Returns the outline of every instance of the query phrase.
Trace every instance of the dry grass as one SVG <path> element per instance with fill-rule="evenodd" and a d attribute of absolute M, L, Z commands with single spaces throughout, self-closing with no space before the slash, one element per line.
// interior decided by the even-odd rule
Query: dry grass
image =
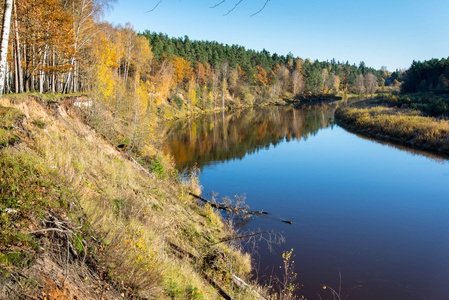
<path fill-rule="evenodd" d="M 93 252 L 98 258 L 98 263 L 111 282 L 128 296 L 184 299 L 188 297 L 195 299 L 217 299 L 217 292 L 200 276 L 202 261 L 211 253 L 220 253 L 220 259 L 214 262 L 222 272 L 216 272 L 215 279 L 220 282 L 226 282 L 227 273 L 232 272 L 243 278 L 248 278 L 250 271 L 249 256 L 225 244 L 212 248 L 208 247 L 211 241 L 217 241 L 232 234 L 232 229 L 224 226 L 222 220 L 211 207 L 199 208 L 191 197 L 187 196 L 189 191 L 198 188 L 194 175 L 188 184 L 182 184 L 171 175 L 161 179 L 156 176 L 149 176 L 96 133 L 94 129 L 88 127 L 77 117 L 76 112 L 61 104 L 52 108 L 53 115 L 33 99 L 20 104 L 17 108 L 30 120 L 40 120 L 26 124 L 32 133 L 32 140 L 29 144 L 34 155 L 39 158 L 46 167 L 62 179 L 67 188 L 73 195 L 67 208 L 79 206 L 100 244 Z M 168 244 L 169 240 L 198 257 L 198 261 L 192 262 L 174 255 Z M 161 161 L 168 165 L 169 159 L 162 157 Z M 240 291 L 231 289 L 238 299 Z M 204 269 L 209 269 L 210 265 L 205 265 Z"/>
<path fill-rule="evenodd" d="M 401 109 L 394 107 L 375 106 L 373 107 L 344 107 L 337 110 L 336 117 L 345 124 L 363 133 L 389 139 L 416 147 L 431 150 L 443 152 L 449 152 L 449 122 L 446 120 L 423 116 L 420 111 L 409 109 Z"/>

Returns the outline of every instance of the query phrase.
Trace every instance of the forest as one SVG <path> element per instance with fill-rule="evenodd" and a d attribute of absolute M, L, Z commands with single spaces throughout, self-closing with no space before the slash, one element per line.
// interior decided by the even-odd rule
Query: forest
<path fill-rule="evenodd" d="M 446 60 L 445 58 L 439 59 L 434 59 L 422 62 L 418 61 L 414 61 L 409 69 L 404 73 L 404 81 L 401 87 L 401 91 L 404 93 L 429 92 L 434 91 L 432 92 L 444 94 L 449 93 L 449 56 Z"/>
<path fill-rule="evenodd" d="M 182 38 L 171 38 L 164 34 L 147 31 L 138 34 L 130 24 L 114 26 L 99 21 L 102 14 L 107 11 L 112 1 L 76 0 L 17 0 L 13 8 L 4 94 L 25 92 L 46 93 L 91 93 L 92 97 L 105 103 L 118 102 L 129 106 L 132 98 L 152 106 L 159 106 L 170 103 L 181 108 L 197 107 L 201 109 L 222 106 L 250 104 L 286 97 L 292 98 L 303 95 L 332 94 L 344 93 L 371 94 L 384 85 L 390 74 L 386 69 L 378 70 L 368 67 L 362 61 L 358 66 L 333 60 L 320 62 L 287 55 L 272 54 L 265 50 L 260 51 L 250 50 L 238 45 L 231 46 L 209 41 L 192 41 L 186 36 Z"/>
<path fill-rule="evenodd" d="M 130 24 L 115 26 L 100 21 L 103 14 L 107 12 L 113 1 L 77 0 L 16 0 L 12 10 L 11 25 L 5 82 L 3 93 L 90 93 L 93 100 L 114 107 L 120 106 L 130 110 L 135 102 L 160 109 L 168 104 L 176 109 L 200 110 L 231 106 L 252 105 L 282 98 L 294 99 L 312 95 L 363 94 L 372 94 L 383 91 L 385 86 L 399 87 L 402 82 L 401 91 L 407 93 L 448 90 L 449 82 L 449 59 L 434 59 L 423 62 L 414 62 L 406 72 L 398 71 L 391 73 L 384 67 L 379 70 L 366 66 L 363 61 L 358 65 L 333 60 L 321 61 L 295 57 L 290 53 L 286 55 L 272 54 L 268 50 L 257 51 L 237 45 L 225 45 L 215 41 L 191 41 L 188 36 L 180 37 L 170 37 L 165 34 L 147 30 L 138 34 Z"/>

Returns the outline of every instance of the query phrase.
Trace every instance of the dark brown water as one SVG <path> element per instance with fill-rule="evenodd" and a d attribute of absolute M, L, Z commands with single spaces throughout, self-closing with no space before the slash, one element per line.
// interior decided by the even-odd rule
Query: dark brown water
<path fill-rule="evenodd" d="M 334 299 L 328 290 L 322 290 L 323 284 L 338 289 L 341 275 L 342 299 L 385 299 L 449 299 L 449 165 L 446 158 L 374 141 L 351 134 L 332 122 L 336 104 L 299 109 L 290 108 L 273 108 L 250 110 L 225 115 L 217 114 L 194 120 L 186 120 L 170 127 L 170 150 L 181 168 L 188 168 L 195 164 L 201 168 L 200 182 L 203 186 L 203 195 L 215 192 L 222 196 L 246 195 L 246 203 L 252 208 L 271 212 L 275 217 L 254 217 L 241 230 L 254 231 L 276 230 L 284 235 L 286 243 L 274 247 L 275 254 L 269 252 L 264 244 L 260 243 L 256 266 L 261 283 L 282 264 L 281 252 L 294 248 L 296 271 L 302 286 L 298 294 L 311 299 Z M 294 221 L 292 225 L 279 222 L 280 218 Z"/>

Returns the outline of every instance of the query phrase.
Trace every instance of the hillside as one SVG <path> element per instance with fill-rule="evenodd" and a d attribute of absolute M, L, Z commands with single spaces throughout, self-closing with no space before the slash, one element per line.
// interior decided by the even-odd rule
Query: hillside
<path fill-rule="evenodd" d="M 235 275 L 247 281 L 251 270 L 249 255 L 242 254 L 237 245 L 219 242 L 224 238 L 235 234 L 232 227 L 225 223 L 210 206 L 199 206 L 187 192 L 199 189 L 194 173 L 187 182 L 179 182 L 174 171 L 162 163 L 151 174 L 113 145 L 92 127 L 85 123 L 82 111 L 73 104 L 87 101 L 83 96 L 58 99 L 46 99 L 30 96 L 17 99 L 2 99 L 0 109 L 0 240 L 0 299 L 121 299 L 125 298 L 152 299 L 214 299 L 219 297 L 218 291 L 206 278 L 211 279 L 236 299 L 248 299 L 252 296 L 231 283 Z"/>

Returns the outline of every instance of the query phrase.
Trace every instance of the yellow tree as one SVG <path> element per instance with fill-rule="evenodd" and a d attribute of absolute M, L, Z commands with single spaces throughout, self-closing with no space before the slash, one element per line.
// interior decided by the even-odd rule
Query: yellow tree
<path fill-rule="evenodd" d="M 117 54 L 115 46 L 112 40 L 107 38 L 104 33 L 98 38 L 98 42 L 92 53 L 94 58 L 92 62 L 94 66 L 93 75 L 91 79 L 92 85 L 91 87 L 96 100 L 101 102 L 103 104 L 110 107 L 114 98 L 118 81 L 117 75 L 115 69 L 118 68 L 117 62 Z"/>
<path fill-rule="evenodd" d="M 170 90 L 173 85 L 174 79 L 174 70 L 173 65 L 168 59 L 164 59 L 158 66 L 153 66 L 152 72 L 146 80 L 147 87 L 150 97 L 150 105 L 154 105 L 158 106 L 162 104 L 164 100 L 168 98 Z"/>
<path fill-rule="evenodd" d="M 89 68 L 85 64 L 86 60 L 86 51 L 93 38 L 101 31 L 95 22 L 95 18 L 101 15 L 105 9 L 108 9 L 111 2 L 115 2 L 115 0 L 61 0 L 62 4 L 64 5 L 65 9 L 69 11 L 72 17 L 71 32 L 73 41 L 71 44 L 72 50 L 72 54 L 68 63 L 73 66 L 72 70 L 65 79 L 64 91 L 77 91 L 80 84 L 79 79 L 80 81 L 81 71 Z"/>
<path fill-rule="evenodd" d="M 200 62 L 198 62 L 196 67 L 195 70 L 196 81 L 199 86 L 203 86 L 206 82 L 206 67 Z"/>
<path fill-rule="evenodd" d="M 267 73 L 263 67 L 257 66 L 256 65 L 257 72 L 258 72 L 256 76 L 257 84 L 262 86 L 266 86 L 268 83 Z"/>
<path fill-rule="evenodd" d="M 188 94 L 188 108 L 190 112 L 192 105 L 193 107 L 196 105 L 197 101 L 196 88 L 196 84 L 194 78 L 191 78 L 189 81 Z"/>
<path fill-rule="evenodd" d="M 23 61 L 16 62 L 17 68 L 23 67 L 23 73 L 25 84 L 25 90 L 34 89 L 37 77 L 39 80 L 39 91 L 42 92 L 45 75 L 63 74 L 69 72 L 72 67 L 67 59 L 72 55 L 71 46 L 72 42 L 71 29 L 72 17 L 70 13 L 64 9 L 63 3 L 59 0 L 17 0 L 16 5 L 15 23 L 16 36 L 15 51 L 17 59 L 19 58 L 18 53 L 24 53 Z M 53 79 L 50 84 L 55 84 Z M 22 44 L 19 43 L 19 35 Z"/>
<path fill-rule="evenodd" d="M 181 57 L 174 56 L 172 59 L 174 71 L 174 84 L 178 86 L 181 85 L 184 81 L 189 79 L 192 71 L 190 64 L 190 62 Z"/>

